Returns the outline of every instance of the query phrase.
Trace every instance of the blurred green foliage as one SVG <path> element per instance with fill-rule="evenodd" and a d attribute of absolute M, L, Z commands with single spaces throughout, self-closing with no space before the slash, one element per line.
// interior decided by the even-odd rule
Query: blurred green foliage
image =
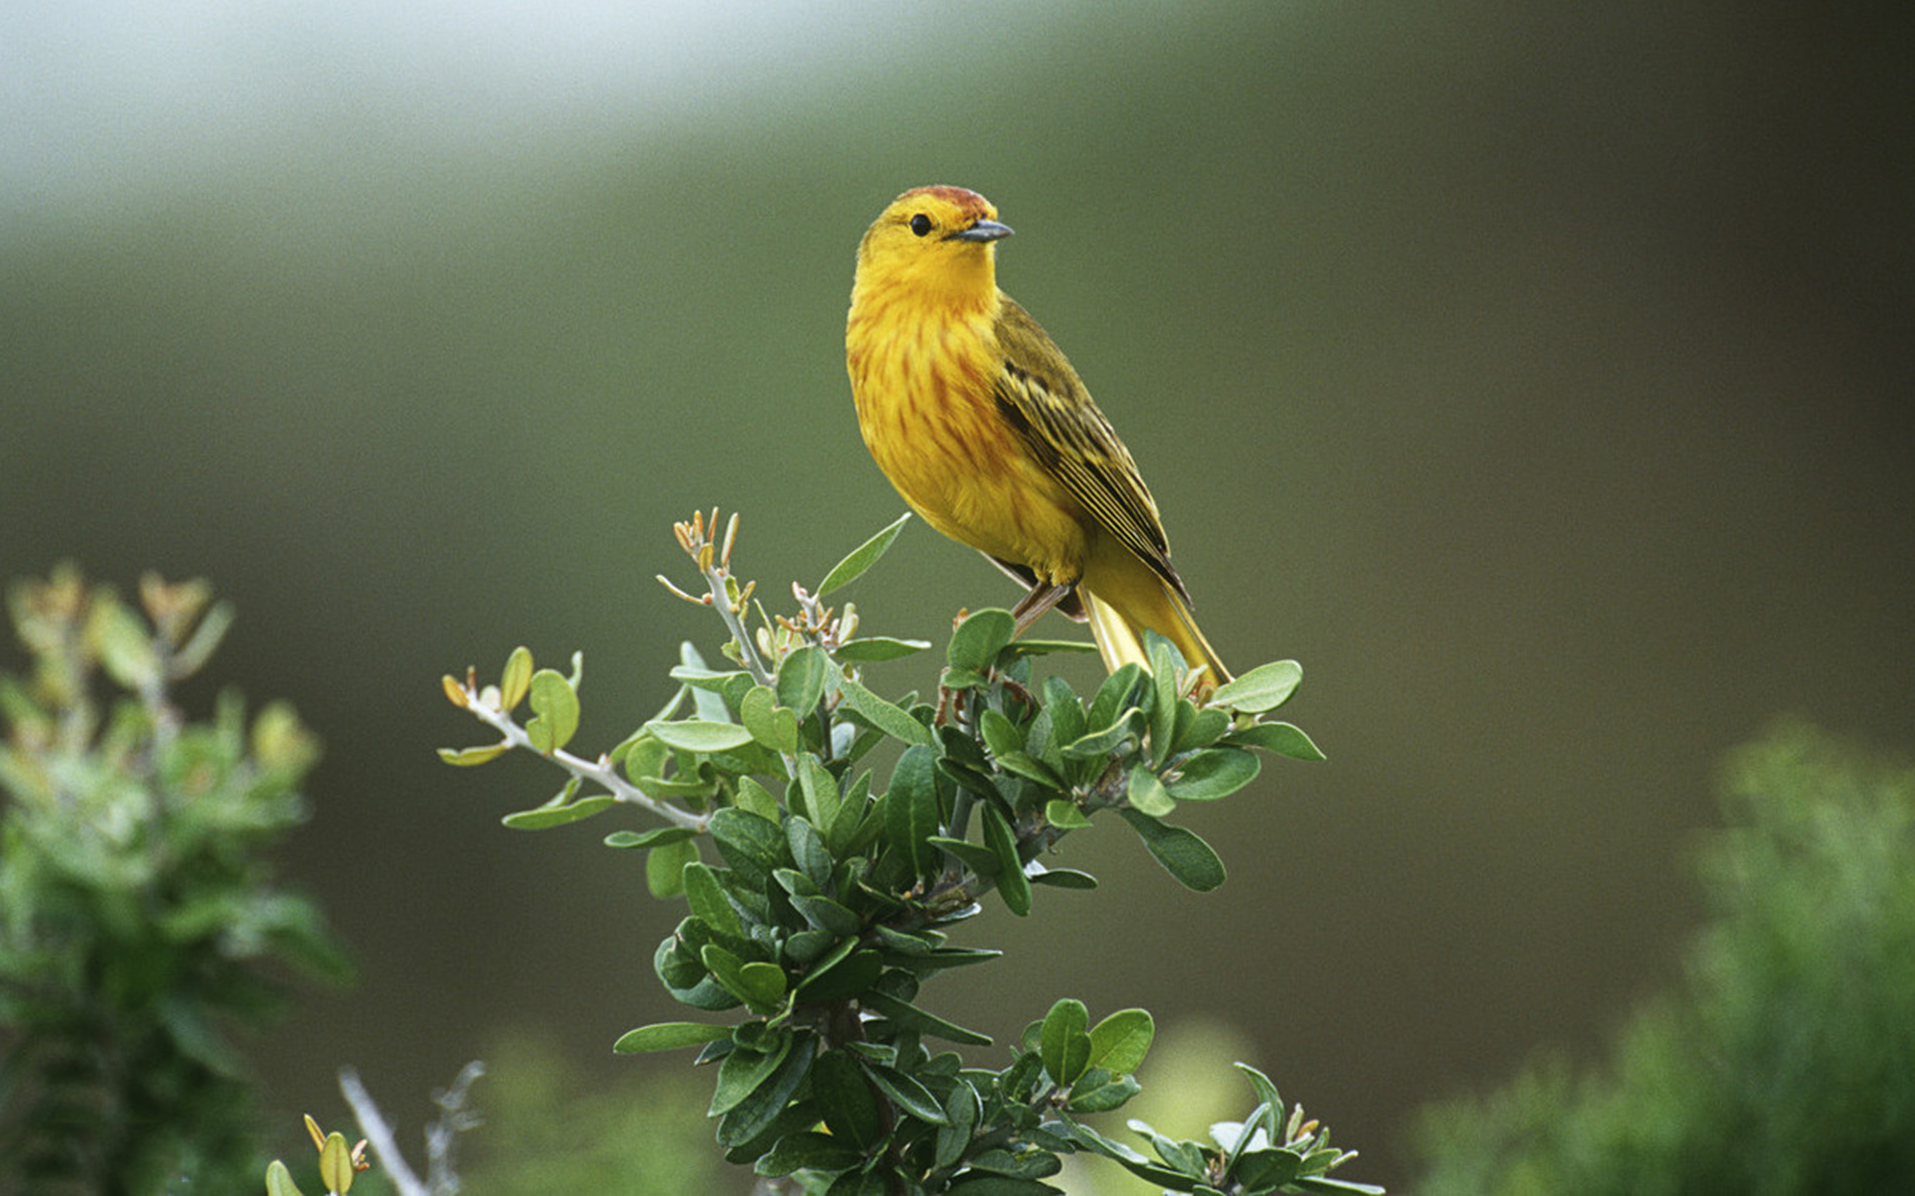
<path fill-rule="evenodd" d="M 286 705 L 269 705 L 248 721 L 237 695 L 223 694 L 210 721 L 189 723 L 169 699 L 170 686 L 203 666 L 231 618 L 201 582 L 167 585 L 151 574 L 142 582 L 140 612 L 65 566 L 47 580 L 17 583 L 8 596 L 13 623 L 33 662 L 29 677 L 0 676 L 0 709 L 7 732 L 0 759 L 0 1058 L 0 1190 L 55 1193 L 229 1192 L 257 1185 L 257 1106 L 229 1028 L 262 1023 L 280 1002 L 281 990 L 263 965 L 282 961 L 337 979 L 348 969 L 312 902 L 276 887 L 264 854 L 305 817 L 298 786 L 318 757 L 318 745 Z"/>
<path fill-rule="evenodd" d="M 1870 755 L 1808 725 L 1788 724 L 1729 757 L 1724 780 L 1726 828 L 1710 836 L 1698 859 L 1713 918 L 1695 941 L 1682 982 L 1629 1020 L 1604 1066 L 1583 1072 L 1557 1057 L 1538 1061 L 1501 1091 L 1429 1110 L 1420 1133 L 1428 1171 L 1418 1190 L 1428 1196 L 1547 1193 L 1696 1194 L 1858 1196 L 1915 1190 L 1915 769 Z"/>

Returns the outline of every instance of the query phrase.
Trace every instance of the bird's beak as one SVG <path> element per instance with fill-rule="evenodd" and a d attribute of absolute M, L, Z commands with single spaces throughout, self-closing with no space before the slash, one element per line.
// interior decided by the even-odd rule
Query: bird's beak
<path fill-rule="evenodd" d="M 968 228 L 951 234 L 946 239 L 988 243 L 1012 235 L 1013 230 L 1008 226 L 993 220 L 979 220 Z"/>

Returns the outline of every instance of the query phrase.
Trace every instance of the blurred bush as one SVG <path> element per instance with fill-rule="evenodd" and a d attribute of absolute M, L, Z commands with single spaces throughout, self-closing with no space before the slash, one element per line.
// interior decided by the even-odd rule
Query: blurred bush
<path fill-rule="evenodd" d="M 1875 757 L 1808 726 L 1790 723 L 1729 757 L 1724 782 L 1726 828 L 1710 836 L 1698 858 L 1713 918 L 1695 941 L 1681 983 L 1632 1016 L 1603 1066 L 1583 1071 L 1558 1057 L 1537 1061 L 1503 1090 L 1426 1111 L 1420 1132 L 1426 1196 L 1497 1193 L 1871 1194 L 1915 1190 L 1915 769 Z"/>
<path fill-rule="evenodd" d="M 0 797 L 0 1168 L 0 1192 L 135 1193 L 252 1191 L 258 1182 L 257 1101 L 229 1030 L 263 1022 L 279 1004 L 280 988 L 263 965 L 285 961 L 322 975 L 342 978 L 348 966 L 312 902 L 277 887 L 264 853 L 305 817 L 298 786 L 319 755 L 316 741 L 284 704 L 269 705 L 248 721 L 237 695 L 223 694 L 210 721 L 190 723 L 170 699 L 170 687 L 204 665 L 231 619 L 200 581 L 169 585 L 150 574 L 141 585 L 139 610 L 67 567 L 11 589 L 8 609 L 33 666 L 24 679 L 0 674 Z"/>

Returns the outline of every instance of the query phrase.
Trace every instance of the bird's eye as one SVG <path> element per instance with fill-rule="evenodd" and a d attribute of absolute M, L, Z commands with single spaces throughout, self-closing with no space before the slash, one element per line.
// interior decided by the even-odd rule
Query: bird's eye
<path fill-rule="evenodd" d="M 925 237 L 931 230 L 934 224 L 929 217 L 920 213 L 913 216 L 909 223 L 914 234 L 919 237 Z"/>

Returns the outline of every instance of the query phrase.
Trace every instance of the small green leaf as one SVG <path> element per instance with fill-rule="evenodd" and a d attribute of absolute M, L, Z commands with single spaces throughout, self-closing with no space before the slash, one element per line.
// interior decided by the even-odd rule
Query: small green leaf
<path fill-rule="evenodd" d="M 862 996 L 860 1004 L 905 1028 L 962 1045 L 989 1046 L 993 1042 L 988 1036 L 956 1025 L 923 1010 L 908 1002 L 873 989 Z"/>
<path fill-rule="evenodd" d="M 696 861 L 684 865 L 682 886 L 692 914 L 714 931 L 732 938 L 743 938 L 745 933 L 735 910 L 726 896 L 710 866 Z"/>
<path fill-rule="evenodd" d="M 577 694 L 564 676 L 554 670 L 542 669 L 534 673 L 529 683 L 530 704 L 535 716 L 525 726 L 526 734 L 534 749 L 548 756 L 568 743 L 578 727 L 580 710 Z"/>
<path fill-rule="evenodd" d="M 814 825 L 828 827 L 836 816 L 842 799 L 837 779 L 816 756 L 806 751 L 798 759 L 798 778 L 804 797 L 807 812 Z"/>
<path fill-rule="evenodd" d="M 1135 829 L 1154 858 L 1181 883 L 1194 891 L 1205 892 L 1213 890 L 1223 883 L 1226 873 L 1221 861 L 1207 843 L 1187 829 L 1167 825 L 1152 817 L 1134 809 L 1120 808 L 1118 812 Z"/>
<path fill-rule="evenodd" d="M 605 846 L 622 849 L 651 848 L 696 837 L 697 832 L 689 827 L 671 825 L 640 832 L 625 830 L 614 832 L 604 839 Z"/>
<path fill-rule="evenodd" d="M 1262 665 L 1218 688 L 1209 698 L 1212 705 L 1250 713 L 1260 713 L 1276 708 L 1288 699 L 1301 681 L 1302 671 L 1296 661 L 1287 660 Z"/>
<path fill-rule="evenodd" d="M 1098 882 L 1094 876 L 1086 872 L 1070 869 L 1045 869 L 1027 874 L 1031 883 L 1070 890 L 1087 891 L 1097 889 Z"/>
<path fill-rule="evenodd" d="M 540 830 L 569 824 L 596 815 L 616 804 L 616 799 L 608 795 L 597 795 L 566 804 L 544 806 L 505 815 L 501 821 L 507 827 L 518 830 Z"/>
<path fill-rule="evenodd" d="M 720 1145 L 730 1147 L 750 1141 L 771 1125 L 809 1074 L 817 1043 L 816 1038 L 808 1033 L 800 1033 L 773 1075 L 754 1089 L 722 1118 L 716 1136 Z"/>
<path fill-rule="evenodd" d="M 1014 833 L 1009 823 L 992 802 L 980 803 L 986 844 L 998 859 L 1000 869 L 995 883 L 1007 909 L 1019 916 L 1027 916 L 1031 907 L 1031 893 L 1028 879 L 1025 875 Z"/>
<path fill-rule="evenodd" d="M 1059 790 L 1065 789 L 1067 785 L 1052 768 L 1041 759 L 1022 751 L 1012 751 L 996 755 L 997 763 L 1004 771 L 1031 781 L 1050 789 Z"/>
<path fill-rule="evenodd" d="M 1090 1030 L 1091 1052 L 1088 1065 L 1120 1075 L 1132 1073 L 1140 1066 L 1154 1038 L 1154 1022 L 1149 1012 L 1138 1007 L 1119 1011 L 1108 1016 Z"/>
<path fill-rule="evenodd" d="M 804 645 L 791 652 L 781 663 L 778 670 L 776 690 L 779 704 L 793 710 L 801 719 L 810 716 L 824 696 L 832 670 L 830 662 L 823 650 L 813 645 Z"/>
<path fill-rule="evenodd" d="M 793 815 L 784 822 L 787 842 L 798 871 L 812 883 L 814 892 L 821 891 L 829 882 L 833 861 L 818 830 L 804 817 Z"/>
<path fill-rule="evenodd" d="M 737 724 L 696 719 L 672 721 L 656 721 L 645 723 L 645 730 L 662 742 L 671 747 L 691 752 L 710 753 L 734 750 L 753 742 L 753 735 L 746 727 Z"/>
<path fill-rule="evenodd" d="M 648 891 L 657 899 L 666 900 L 678 897 L 684 893 L 683 872 L 685 865 L 698 859 L 698 850 L 695 840 L 686 839 L 660 844 L 649 851 L 646 860 L 646 875 Z"/>
<path fill-rule="evenodd" d="M 505 665 L 500 682 L 500 703 L 502 711 L 509 713 L 526 697 L 534 670 L 534 661 L 529 649 L 521 645 L 514 649 Z"/>
<path fill-rule="evenodd" d="M 806 1130 L 777 1136 L 774 1145 L 753 1162 L 754 1173 L 767 1177 L 785 1176 L 800 1170 L 824 1172 L 849 1172 L 852 1180 L 860 1177 L 849 1170 L 864 1160 L 862 1150 L 840 1134 Z M 880 1186 L 875 1191 L 881 1196 L 884 1189 Z M 832 1190 L 839 1190 L 839 1184 L 833 1183 Z M 814 1069 L 814 1097 L 817 1092 Z"/>
<path fill-rule="evenodd" d="M 982 713 L 979 723 L 979 730 L 987 748 L 993 756 L 1024 752 L 1024 738 L 1008 717 L 996 709 L 987 707 Z"/>
<path fill-rule="evenodd" d="M 727 807 L 714 812 L 708 828 L 721 856 L 745 884 L 752 888 L 762 890 L 770 883 L 773 869 L 795 863 L 789 857 L 785 833 L 779 824 L 734 807 Z"/>
<path fill-rule="evenodd" d="M 938 830 L 940 812 L 936 784 L 934 755 L 928 746 L 915 745 L 906 749 L 894 767 L 885 800 L 883 833 L 885 841 L 906 863 L 913 877 L 930 876 L 939 866 L 938 853 L 928 840 Z"/>
<path fill-rule="evenodd" d="M 304 1196 L 293 1180 L 289 1170 L 282 1161 L 275 1159 L 269 1165 L 266 1176 L 265 1185 L 268 1196 Z"/>
<path fill-rule="evenodd" d="M 1141 712 L 1137 707 L 1129 707 L 1109 725 L 1086 734 L 1062 747 L 1062 755 L 1076 759 L 1090 759 L 1108 755 L 1139 734 L 1143 720 Z"/>
<path fill-rule="evenodd" d="M 838 660 L 850 663 L 873 663 L 896 659 L 932 648 L 931 641 L 878 636 L 850 639 L 841 644 L 835 654 Z"/>
<path fill-rule="evenodd" d="M 1326 758 L 1306 733 L 1290 723 L 1274 721 L 1266 723 L 1258 723 L 1233 731 L 1225 737 L 1225 742 L 1242 746 L 1260 748 L 1288 758 L 1306 761 L 1321 761 Z"/>
<path fill-rule="evenodd" d="M 908 744 L 929 744 L 933 742 L 932 731 L 902 708 L 882 698 L 854 679 L 847 677 L 843 680 L 841 691 L 845 704 L 875 727 L 889 736 Z"/>
<path fill-rule="evenodd" d="M 878 980 L 883 968 L 882 954 L 874 949 L 849 951 L 836 961 L 820 964 L 799 983 L 796 991 L 799 1001 L 814 1004 L 862 998 Z M 856 947 L 855 940 L 845 939 L 840 944 L 841 949 Z"/>
<path fill-rule="evenodd" d="M 1083 829 L 1091 826 L 1091 819 L 1073 802 L 1062 799 L 1052 799 L 1045 804 L 1045 818 L 1051 825 L 1066 829 Z"/>
<path fill-rule="evenodd" d="M 1161 766 L 1168 757 L 1172 744 L 1179 703 L 1177 685 L 1181 655 L 1171 643 L 1157 632 L 1146 630 L 1144 637 L 1151 662 L 1153 700 L 1150 712 L 1150 738 L 1153 750 L 1152 763 Z"/>
<path fill-rule="evenodd" d="M 1069 1112 L 1079 1115 L 1107 1112 L 1125 1104 L 1141 1090 L 1141 1086 L 1132 1075 L 1113 1075 L 1102 1068 L 1092 1068 L 1073 1087 L 1067 1106 Z"/>
<path fill-rule="evenodd" d="M 740 778 L 734 801 L 737 808 L 775 824 L 781 816 L 781 808 L 777 800 L 761 783 L 748 776 Z"/>
<path fill-rule="evenodd" d="M 947 1119 L 941 1104 L 920 1081 L 896 1069 L 868 1060 L 861 1060 L 862 1068 L 874 1083 L 902 1109 L 918 1120 L 935 1125 L 944 1124 Z"/>
<path fill-rule="evenodd" d="M 506 743 L 478 746 L 459 749 L 438 749 L 439 756 L 444 763 L 459 767 L 471 767 L 490 762 L 509 750 L 510 745 Z"/>
<path fill-rule="evenodd" d="M 889 548 L 911 516 L 908 511 L 856 548 L 829 571 L 817 590 L 817 597 L 823 597 L 854 581 L 877 562 Z"/>
<path fill-rule="evenodd" d="M 1147 764 L 1141 762 L 1133 766 L 1128 778 L 1127 791 L 1128 800 L 1132 808 L 1155 817 L 1161 817 L 1174 811 L 1175 803 L 1170 792 Z"/>
<path fill-rule="evenodd" d="M 1201 710 L 1195 709 L 1187 699 L 1180 699 L 1176 734 L 1172 749 L 1172 754 L 1209 746 L 1225 735 L 1231 729 L 1231 717 L 1225 710 L 1208 706 Z"/>
<path fill-rule="evenodd" d="M 780 706 L 776 694 L 769 686 L 755 685 L 745 693 L 740 703 L 740 721 L 756 741 L 774 751 L 789 755 L 797 750 L 799 739 L 798 717 L 792 709 Z"/>
<path fill-rule="evenodd" d="M 1013 640 L 1016 622 L 1008 611 L 995 608 L 985 608 L 970 614 L 956 629 L 947 648 L 947 662 L 955 669 L 964 669 L 981 674 L 989 669 L 1001 651 Z"/>
<path fill-rule="evenodd" d="M 719 1116 L 735 1107 L 772 1076 L 784 1059 L 791 1046 L 791 1036 L 786 1033 L 768 1037 L 770 1050 L 762 1051 L 739 1048 L 726 1055 L 721 1064 L 707 1116 Z"/>
<path fill-rule="evenodd" d="M 827 897 L 817 896 L 792 895 L 789 899 L 794 907 L 812 926 L 841 938 L 849 938 L 858 934 L 863 927 L 859 916 L 843 905 Z"/>
<path fill-rule="evenodd" d="M 1170 795 L 1180 801 L 1202 801 L 1219 799 L 1236 792 L 1251 782 L 1258 775 L 1261 765 L 1260 758 L 1248 751 L 1233 746 L 1200 750 L 1179 765 L 1179 777 L 1167 785 Z"/>
<path fill-rule="evenodd" d="M 1045 1069 L 1057 1084 L 1067 1087 L 1082 1074 L 1088 1065 L 1092 1049 L 1092 1043 L 1087 1033 L 1088 1013 L 1083 1003 L 1072 998 L 1063 998 L 1055 1002 L 1043 1020 L 1040 1032 L 1040 1053 Z"/>
<path fill-rule="evenodd" d="M 731 1038 L 733 1027 L 691 1022 L 666 1022 L 653 1024 L 633 1029 L 620 1036 L 612 1046 L 616 1054 L 631 1054 L 675 1050 Z"/>

